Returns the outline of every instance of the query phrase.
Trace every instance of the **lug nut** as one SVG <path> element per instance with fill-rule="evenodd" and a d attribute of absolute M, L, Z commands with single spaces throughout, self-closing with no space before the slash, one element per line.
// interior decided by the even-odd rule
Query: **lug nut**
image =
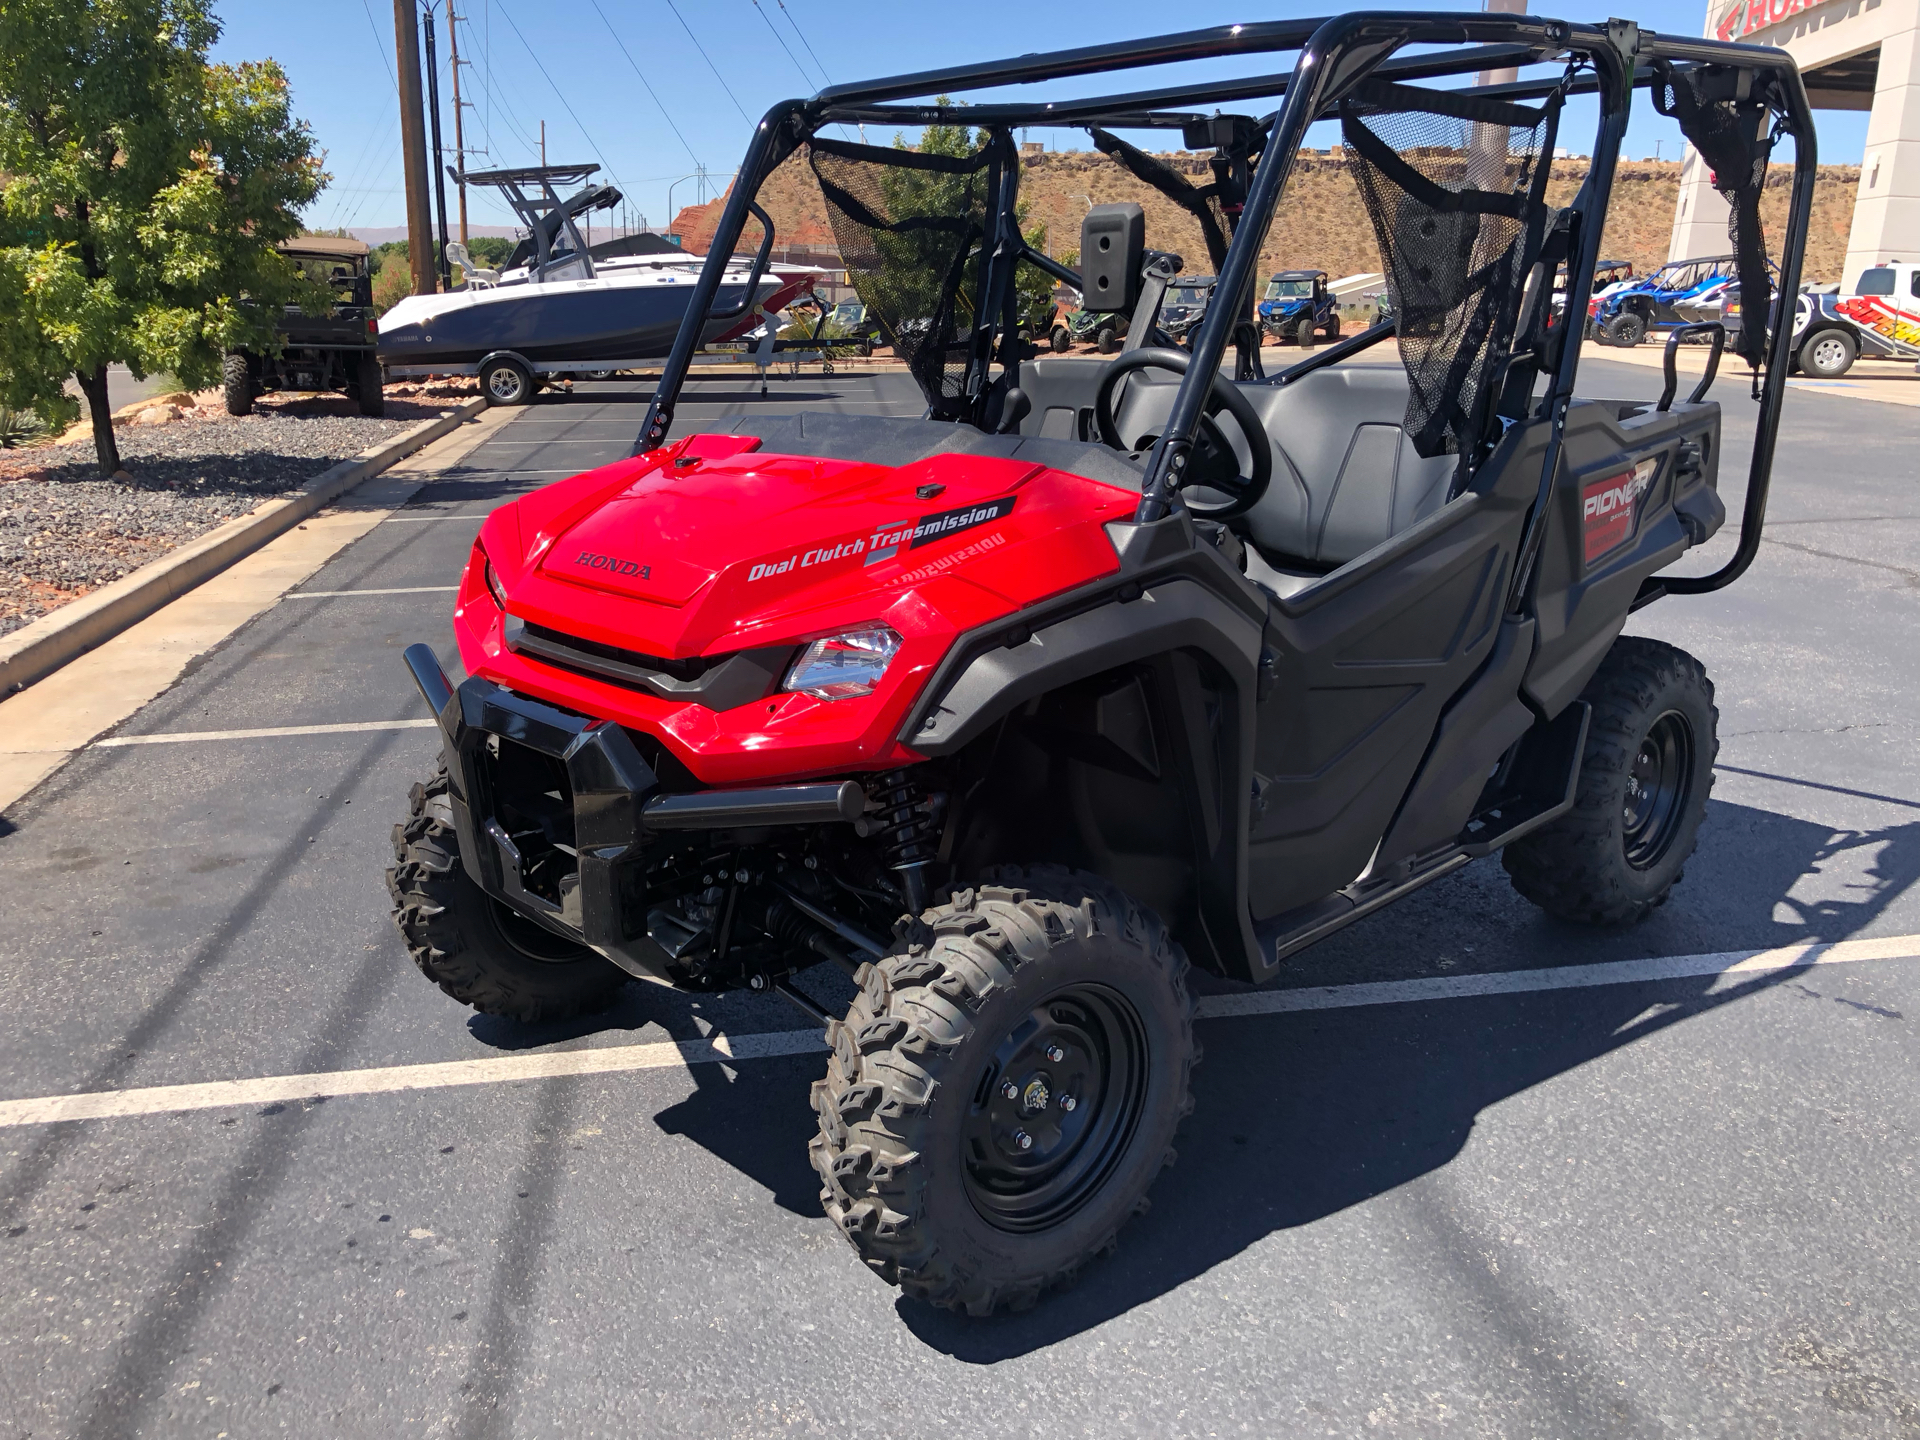
<path fill-rule="evenodd" d="M 1048 1046 L 1045 1053 L 1049 1061 L 1058 1063 L 1064 1060 L 1066 1053 L 1065 1049 L 1060 1045 L 1056 1043 Z"/>
<path fill-rule="evenodd" d="M 1015 1145 L 1023 1152 L 1031 1149 L 1033 1144 L 1033 1138 L 1023 1130 L 1015 1132 L 1013 1137 Z"/>
<path fill-rule="evenodd" d="M 1077 1108 L 1077 1099 L 1070 1095 L 1062 1095 L 1059 1101 L 1060 1107 L 1063 1111 L 1071 1112 Z"/>
<path fill-rule="evenodd" d="M 1011 1079 L 1003 1081 L 1001 1088 L 1001 1093 L 1005 1099 L 1012 1100 L 1017 1098 L 1019 1094 L 1018 1086 Z"/>

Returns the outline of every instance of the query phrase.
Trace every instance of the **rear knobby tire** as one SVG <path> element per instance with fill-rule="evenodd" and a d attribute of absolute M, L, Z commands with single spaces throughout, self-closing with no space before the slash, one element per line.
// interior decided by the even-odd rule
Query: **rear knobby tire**
<path fill-rule="evenodd" d="M 378 419 L 384 416 L 384 390 L 383 371 L 376 352 L 365 351 L 356 358 L 353 394 L 360 414 Z"/>
<path fill-rule="evenodd" d="M 243 354 L 229 353 L 223 357 L 222 374 L 223 401 L 228 414 L 235 416 L 247 416 L 253 411 L 254 391 L 248 358 Z"/>
<path fill-rule="evenodd" d="M 1591 925 L 1620 925 L 1638 921 L 1666 901 L 1695 848 L 1710 791 L 1717 748 L 1717 716 L 1712 685 L 1699 661 L 1676 647 L 1641 637 L 1619 638 L 1582 694 L 1592 713 L 1574 806 L 1567 814 L 1502 851 L 1503 863 L 1518 893 L 1558 918 Z"/>
<path fill-rule="evenodd" d="M 408 819 L 393 828 L 394 865 L 387 872 L 395 922 L 417 967 L 449 996 L 481 1012 L 529 1023 L 558 1020 L 603 1010 L 613 1003 L 628 977 L 600 955 L 541 928 L 488 896 L 467 874 L 460 859 L 451 810 L 447 772 L 443 763 L 428 782 L 411 787 Z"/>
<path fill-rule="evenodd" d="M 1192 1108 L 1190 1071 L 1199 1058 L 1185 956 L 1158 918 L 1099 877 L 1058 867 L 999 870 L 900 928 L 894 953 L 859 969 L 860 992 L 843 1021 L 830 1023 L 828 1076 L 812 1087 L 819 1132 L 809 1147 L 826 1210 L 874 1273 L 916 1299 L 976 1315 L 1027 1307 L 1114 1246 L 1121 1225 L 1147 1208 L 1146 1191 L 1172 1160 L 1174 1132 Z M 1022 1153 L 1016 1142 L 1028 1130 L 1037 1142 Z"/>

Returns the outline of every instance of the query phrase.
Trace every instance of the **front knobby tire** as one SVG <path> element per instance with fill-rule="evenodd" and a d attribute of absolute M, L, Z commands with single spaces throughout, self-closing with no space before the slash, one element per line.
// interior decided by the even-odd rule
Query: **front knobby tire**
<path fill-rule="evenodd" d="M 1058 867 L 1000 870 L 903 926 L 894 953 L 860 968 L 860 992 L 843 1021 L 830 1023 L 828 1076 L 812 1088 L 819 1133 L 809 1146 L 825 1209 L 874 1272 L 915 1299 L 976 1315 L 1026 1307 L 1114 1247 L 1120 1226 L 1147 1207 L 1147 1190 L 1173 1157 L 1174 1132 L 1192 1108 L 1190 1072 L 1199 1059 L 1185 955 L 1156 916 L 1098 877 Z"/>
<path fill-rule="evenodd" d="M 1559 819 L 1504 849 L 1503 864 L 1519 894 L 1559 918 L 1590 925 L 1621 925 L 1638 921 L 1666 901 L 1695 848 L 1710 792 L 1717 749 L 1717 716 L 1712 685 L 1699 661 L 1676 647 L 1641 637 L 1620 637 L 1581 696 L 1593 709 L 1574 807 Z"/>
<path fill-rule="evenodd" d="M 411 787 L 408 819 L 393 828 L 394 865 L 386 872 L 395 922 L 418 969 L 448 995 L 480 1012 L 530 1023 L 559 1020 L 603 1010 L 613 1004 L 628 977 L 604 957 L 548 931 L 485 894 L 467 874 L 460 859 L 452 815 L 447 772 L 443 763 L 428 782 Z"/>

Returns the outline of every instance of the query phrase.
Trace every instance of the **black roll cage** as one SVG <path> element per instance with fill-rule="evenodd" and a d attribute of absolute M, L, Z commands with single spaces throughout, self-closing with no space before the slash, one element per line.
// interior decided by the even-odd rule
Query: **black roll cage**
<path fill-rule="evenodd" d="M 1599 97 L 1600 122 L 1589 174 L 1575 207 L 1592 216 L 1592 197 L 1609 195 L 1635 89 L 1655 84 L 1655 62 L 1680 66 L 1715 65 L 1771 74 L 1787 107 L 1779 128 L 1795 141 L 1794 173 L 1779 276 L 1779 294 L 1797 294 L 1813 198 L 1817 153 L 1811 110 L 1793 58 L 1775 48 L 1644 31 L 1629 20 L 1590 25 L 1528 15 L 1359 12 L 1330 18 L 1224 26 L 833 86 L 812 97 L 775 103 L 756 127 L 633 453 L 663 445 L 731 255 L 751 213 L 763 223 L 763 256 L 773 231 L 754 201 L 763 179 L 816 131 L 829 124 L 963 124 L 1001 132 L 1028 125 L 1174 129 L 1213 118 L 1188 107 L 1282 95 L 1281 109 L 1259 120 L 1267 142 L 1214 289 L 1216 313 L 1237 314 L 1251 307 L 1263 240 L 1309 126 L 1367 77 L 1406 82 L 1580 58 L 1581 73 L 1468 87 L 1463 93 L 1498 99 L 1546 98 L 1556 90 Z M 1291 71 L 1051 103 L 956 105 L 899 102 L 969 90 L 1057 80 L 1145 66 L 1298 50 Z M 1738 547 L 1726 564 L 1706 576 L 1652 576 L 1643 585 L 1635 607 L 1667 594 L 1697 594 L 1724 588 L 1748 569 L 1759 547 L 1792 342 L 1791 327 L 1775 325 L 1754 391 L 1759 409 Z M 1148 467 L 1136 521 L 1145 525 L 1167 517 L 1203 411 L 1210 377 L 1219 370 L 1235 326 L 1206 323 Z M 1537 496 L 1520 549 L 1508 608 L 1525 607 L 1559 469 L 1584 327 L 1569 325 L 1547 370 L 1552 382 L 1532 413 L 1552 422 Z M 1568 264 L 1567 316 L 1586 314 L 1603 227 L 1583 224 Z M 1080 277 L 1027 251 L 1022 256 L 1068 284 Z M 1414 55 L 1397 53 L 1415 44 L 1459 47 Z M 1384 326 L 1355 339 L 1385 338 Z M 1326 361 L 1354 353 L 1343 344 Z"/>

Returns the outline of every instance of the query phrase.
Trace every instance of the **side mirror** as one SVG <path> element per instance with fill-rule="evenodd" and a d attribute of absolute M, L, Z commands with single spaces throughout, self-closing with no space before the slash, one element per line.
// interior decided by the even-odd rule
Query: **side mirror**
<path fill-rule="evenodd" d="M 1082 223 L 1080 266 L 1083 283 L 1083 309 L 1099 313 L 1130 313 L 1137 303 L 1145 258 L 1144 231 L 1144 210 L 1138 203 L 1128 202 L 1092 206 Z"/>

